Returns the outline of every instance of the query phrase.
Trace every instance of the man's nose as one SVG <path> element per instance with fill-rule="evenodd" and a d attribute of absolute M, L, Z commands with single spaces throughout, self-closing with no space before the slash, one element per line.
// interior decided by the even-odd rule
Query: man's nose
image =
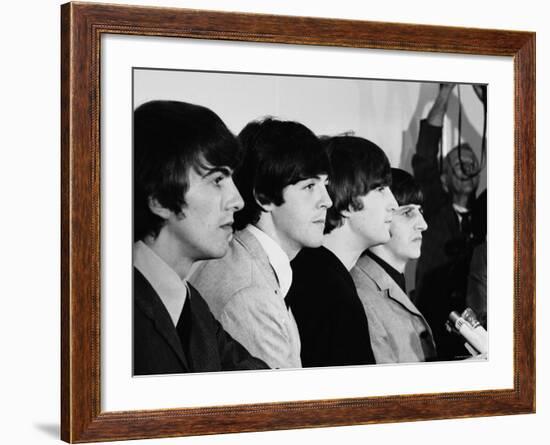
<path fill-rule="evenodd" d="M 387 211 L 392 212 L 393 212 L 397 209 L 398 205 L 398 204 L 390 188 L 388 187 L 386 188 L 387 194 Z"/>
<path fill-rule="evenodd" d="M 423 231 L 427 230 L 428 226 L 423 215 L 419 211 L 416 226 L 417 230 L 424 232 Z"/>
<path fill-rule="evenodd" d="M 322 186 L 320 201 L 319 206 L 321 207 L 328 208 L 332 207 L 333 203 L 331 199 L 327 189 L 325 185 Z"/>
<path fill-rule="evenodd" d="M 230 180 L 227 203 L 226 208 L 232 210 L 236 212 L 240 210 L 244 207 L 244 202 L 232 178 Z"/>

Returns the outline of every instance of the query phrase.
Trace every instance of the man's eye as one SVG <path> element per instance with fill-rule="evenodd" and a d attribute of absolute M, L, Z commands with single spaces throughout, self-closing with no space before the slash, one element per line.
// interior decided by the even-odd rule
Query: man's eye
<path fill-rule="evenodd" d="M 304 188 L 308 190 L 312 190 L 315 186 L 315 183 L 310 183 L 306 185 L 305 186 Z"/>
<path fill-rule="evenodd" d="M 224 180 L 225 176 L 221 175 L 217 175 L 219 176 L 214 177 L 214 182 L 217 186 L 218 185 Z"/>
<path fill-rule="evenodd" d="M 386 186 L 379 186 L 376 190 L 379 192 L 383 192 L 385 190 Z"/>

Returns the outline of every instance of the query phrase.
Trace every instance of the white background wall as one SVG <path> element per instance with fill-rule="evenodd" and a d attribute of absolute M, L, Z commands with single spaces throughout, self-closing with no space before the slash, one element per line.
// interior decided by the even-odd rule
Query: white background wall
<path fill-rule="evenodd" d="M 376 143 L 386 152 L 392 166 L 411 171 L 411 160 L 417 139 L 420 119 L 426 117 L 439 89 L 439 83 L 339 78 L 307 77 L 167 70 L 135 69 L 134 74 L 134 103 L 136 107 L 147 101 L 157 99 L 178 100 L 199 104 L 210 108 L 218 114 L 233 133 L 237 134 L 250 121 L 269 115 L 303 123 L 317 135 L 333 135 L 351 131 Z M 453 92 L 448 104 L 442 139 L 444 154 L 458 143 L 458 107 L 462 108 L 461 140 L 469 143 L 480 157 L 483 125 L 483 108 L 470 85 L 461 85 L 459 102 L 457 88 Z M 485 188 L 486 176 L 484 171 L 481 178 L 480 191 Z"/>
<path fill-rule="evenodd" d="M 57 442 L 59 423 L 59 176 L 59 0 L 29 0 L 25 2 L 7 2 L 2 9 L 2 63 L 0 67 L 0 116 L 2 215 L 0 226 L 2 235 L 2 311 L 0 315 L 1 347 L 0 385 L 1 415 L 0 442 L 10 444 L 26 443 L 37 444 Z M 392 443 L 457 444 L 477 439 L 503 444 L 545 444 L 550 420 L 549 381 L 550 368 L 547 342 L 550 336 L 550 326 L 542 321 L 550 309 L 546 295 L 550 289 L 549 275 L 545 274 L 550 249 L 548 233 L 541 228 L 548 219 L 549 208 L 544 192 L 550 185 L 544 168 L 548 161 L 549 132 L 545 124 L 550 119 L 548 78 L 550 33 L 543 1 L 524 0 L 519 7 L 518 2 L 502 1 L 493 3 L 465 0 L 456 5 L 435 1 L 413 2 L 402 1 L 364 3 L 351 0 L 330 1 L 250 0 L 198 0 L 176 1 L 133 0 L 142 4 L 297 15 L 321 16 L 386 21 L 527 30 L 537 31 L 538 123 L 538 227 L 538 282 L 537 414 L 479 419 L 468 419 L 232 435 L 147 441 L 150 443 L 210 444 L 303 443 Z"/>

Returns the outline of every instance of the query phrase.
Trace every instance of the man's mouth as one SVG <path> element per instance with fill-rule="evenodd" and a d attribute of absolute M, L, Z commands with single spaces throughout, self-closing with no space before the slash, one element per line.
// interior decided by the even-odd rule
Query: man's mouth
<path fill-rule="evenodd" d="M 230 221 L 225 223 L 220 226 L 222 229 L 229 230 L 233 231 L 233 220 Z"/>
<path fill-rule="evenodd" d="M 321 216 L 323 217 L 320 217 L 314 220 L 313 221 L 314 224 L 322 224 L 324 225 L 326 220 L 326 216 Z"/>

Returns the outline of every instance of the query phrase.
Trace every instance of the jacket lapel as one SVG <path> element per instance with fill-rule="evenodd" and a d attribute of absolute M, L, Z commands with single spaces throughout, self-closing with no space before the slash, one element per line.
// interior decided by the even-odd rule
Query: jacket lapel
<path fill-rule="evenodd" d="M 362 262 L 362 265 L 365 271 L 373 280 L 381 291 L 385 292 L 388 297 L 397 302 L 410 312 L 413 314 L 423 318 L 422 314 L 419 311 L 414 305 L 409 298 L 391 277 L 384 271 L 382 267 L 369 257 L 365 255 Z"/>
<path fill-rule="evenodd" d="M 212 322 L 213 318 L 205 308 L 204 302 L 201 303 L 201 299 L 200 295 L 192 285 L 189 285 L 189 300 L 192 318 L 191 322 L 193 327 L 191 334 L 190 345 L 193 369 L 202 372 L 218 371 L 222 369 L 221 358 L 219 353 L 216 333 L 212 326 Z"/>
<path fill-rule="evenodd" d="M 236 240 L 241 243 L 261 267 L 260 268 L 267 282 L 275 289 L 279 289 L 279 285 L 276 274 L 269 261 L 267 254 L 259 242 L 252 233 L 245 229 L 243 229 L 235 234 Z"/>
<path fill-rule="evenodd" d="M 399 286 L 384 270 L 380 265 L 365 254 L 360 259 L 357 264 L 362 270 L 366 274 L 374 281 L 379 291 L 384 294 L 386 298 L 390 298 L 419 319 L 426 330 L 427 336 L 421 335 L 421 345 L 423 352 L 425 358 L 429 360 L 436 357 L 436 347 L 433 338 L 433 334 L 431 329 L 425 318 Z"/>
<path fill-rule="evenodd" d="M 134 292 L 135 303 L 144 314 L 151 320 L 159 334 L 167 343 L 172 349 L 177 356 L 185 370 L 190 370 L 188 362 L 184 355 L 180 340 L 175 327 L 165 307 L 159 297 L 150 284 L 140 272 L 134 268 L 134 287 L 139 288 L 140 292 Z"/>

